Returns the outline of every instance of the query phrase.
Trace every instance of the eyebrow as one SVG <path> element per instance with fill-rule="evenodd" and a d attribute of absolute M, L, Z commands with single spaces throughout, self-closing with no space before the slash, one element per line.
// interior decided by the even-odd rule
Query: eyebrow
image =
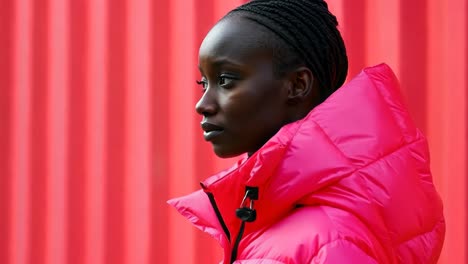
<path fill-rule="evenodd" d="M 223 58 L 221 59 L 215 60 L 212 64 L 212 66 L 218 68 L 222 66 L 227 65 L 238 67 L 240 67 L 243 65 L 240 63 L 229 59 Z M 201 67 L 202 66 L 198 65 L 198 69 L 202 72 Z"/>

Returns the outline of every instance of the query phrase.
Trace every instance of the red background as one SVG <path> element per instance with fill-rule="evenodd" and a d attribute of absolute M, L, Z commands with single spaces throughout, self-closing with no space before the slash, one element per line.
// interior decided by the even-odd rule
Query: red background
<path fill-rule="evenodd" d="M 233 160 L 220 160 L 213 156 L 210 146 L 203 141 L 194 105 L 201 93 L 194 83 L 197 78 L 197 49 L 203 37 L 216 20 L 241 0 L 0 0 L 0 263 L 17 264 L 109 263 L 113 264 L 156 263 L 180 264 L 184 263 L 217 263 L 221 251 L 207 236 L 196 230 L 164 203 L 168 198 L 185 194 L 198 188 L 198 181 L 229 165 Z M 444 201 L 447 224 L 447 236 L 440 263 L 467 263 L 468 140 L 467 77 L 468 5 L 465 0 L 391 0 L 328 0 L 331 10 L 337 15 L 348 49 L 350 61 L 350 76 L 354 76 L 364 66 L 387 62 L 401 79 L 403 93 L 415 121 L 428 137 L 431 150 L 434 181 Z"/>

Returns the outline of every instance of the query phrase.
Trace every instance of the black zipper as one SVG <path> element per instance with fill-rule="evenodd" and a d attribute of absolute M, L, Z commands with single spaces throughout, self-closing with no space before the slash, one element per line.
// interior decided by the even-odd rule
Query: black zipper
<path fill-rule="evenodd" d="M 240 229 L 237 236 L 233 247 L 231 253 L 231 258 L 230 263 L 232 264 L 237 258 L 238 248 L 240 241 L 242 238 L 245 227 L 245 221 L 242 221 L 240 228 Z"/>
<path fill-rule="evenodd" d="M 230 235 L 229 230 L 226 225 L 219 210 L 215 201 L 214 196 L 212 193 L 206 192 L 206 193 L 208 196 L 213 208 L 218 219 L 226 235 L 229 242 L 231 242 L 230 239 Z"/>
<path fill-rule="evenodd" d="M 243 235 L 245 228 L 245 222 L 252 222 L 256 220 L 256 212 L 253 206 L 253 201 L 258 199 L 258 187 L 251 187 L 247 186 L 246 188 L 245 195 L 241 203 L 241 207 L 236 210 L 236 216 L 242 220 L 240 228 L 235 240 L 232 248 L 231 253 L 230 263 L 232 264 L 237 258 L 238 251 L 238 247 Z M 226 225 L 224 221 L 214 198 L 213 194 L 209 192 L 205 192 L 208 196 L 211 204 L 220 223 L 228 239 L 229 243 L 231 243 L 230 234 L 229 230 Z M 247 198 L 251 199 L 250 200 L 250 206 L 246 207 L 244 204 Z"/>

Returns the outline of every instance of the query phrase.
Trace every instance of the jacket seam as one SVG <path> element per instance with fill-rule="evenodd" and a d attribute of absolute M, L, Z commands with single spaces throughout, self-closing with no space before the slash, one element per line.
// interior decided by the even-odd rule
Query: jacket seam
<path fill-rule="evenodd" d="M 340 237 L 328 242 L 322 246 L 324 246 L 330 243 L 332 243 L 338 240 L 343 240 L 348 241 L 351 243 L 356 244 L 349 239 L 347 235 L 343 234 L 343 233 L 340 228 L 336 228 L 337 232 L 337 233 Z M 338 227 L 336 223 L 324 209 L 323 206 L 319 206 L 322 211 L 327 217 L 334 227 Z M 351 212 L 345 211 L 349 213 L 362 223 L 371 234 L 375 237 L 375 235 L 360 218 L 353 213 Z M 371 251 L 374 253 L 372 257 L 375 258 L 375 254 L 372 250 L 372 248 L 363 241 L 362 242 L 367 245 L 369 251 Z M 359 248 L 365 252 L 364 248 L 360 247 Z M 322 247 L 320 247 L 318 251 L 316 252 L 319 252 L 321 248 Z M 337 208 L 337 209 L 342 210 L 342 209 Z"/>
<path fill-rule="evenodd" d="M 430 229 L 430 230 L 422 232 L 419 233 L 411 236 L 410 238 L 402 240 L 395 244 L 395 246 L 400 246 L 406 244 L 407 244 L 407 242 L 411 241 L 417 238 L 424 236 L 429 233 L 434 232 L 434 231 L 438 225 L 441 225 L 445 223 L 445 221 L 443 218 L 436 221 L 436 222 Z"/>
<path fill-rule="evenodd" d="M 367 163 L 363 165 L 358 167 L 356 166 L 354 170 L 347 175 L 349 176 L 353 174 L 358 171 L 368 167 L 369 166 L 399 151 L 404 148 L 406 148 L 411 145 L 412 145 L 417 142 L 423 141 L 426 139 L 419 137 L 409 142 L 405 142 L 397 147 L 391 150 L 379 157 L 372 159 Z M 335 148 L 349 161 L 349 157 L 346 155 L 344 153 L 336 144 L 325 131 L 318 123 L 313 120 L 312 120 L 320 129 L 322 132 L 328 139 Z"/>

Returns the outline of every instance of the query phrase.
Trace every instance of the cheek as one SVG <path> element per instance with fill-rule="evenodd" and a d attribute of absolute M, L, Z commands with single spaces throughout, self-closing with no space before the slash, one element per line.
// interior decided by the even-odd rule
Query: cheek
<path fill-rule="evenodd" d="M 283 101 L 284 95 L 282 94 L 282 90 L 280 84 L 274 81 L 263 83 L 261 85 L 257 85 L 257 89 L 255 91 L 255 95 L 252 96 L 253 100 L 252 99 L 251 105 L 254 111 L 261 117 L 267 116 L 269 119 L 273 119 L 281 117 L 285 112 Z"/>
<path fill-rule="evenodd" d="M 246 125 L 264 126 L 268 126 L 280 123 L 285 111 L 280 88 L 277 83 L 270 82 L 254 85 L 246 86 L 232 92 L 223 97 L 220 102 L 224 107 L 226 117 L 233 119 Z"/>

